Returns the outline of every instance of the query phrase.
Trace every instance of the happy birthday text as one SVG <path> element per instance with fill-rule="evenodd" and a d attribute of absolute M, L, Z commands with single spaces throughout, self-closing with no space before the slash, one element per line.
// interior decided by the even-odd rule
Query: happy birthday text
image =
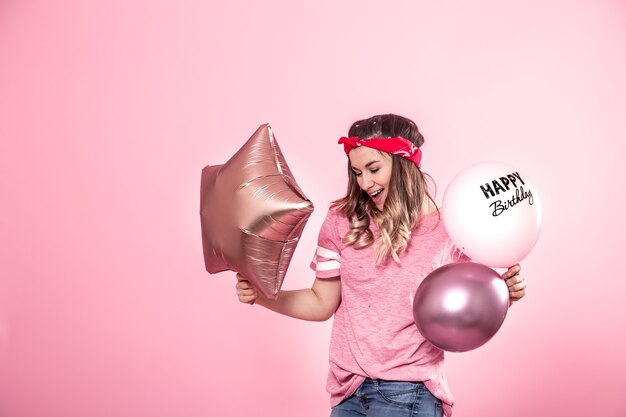
<path fill-rule="evenodd" d="M 500 199 L 496 200 L 489 205 L 492 209 L 492 216 L 498 216 L 510 208 L 520 203 L 524 200 L 528 199 L 528 202 L 531 206 L 534 202 L 532 193 L 530 190 L 526 190 L 521 186 L 526 184 L 525 183 L 517 171 L 515 172 L 493 180 L 480 186 L 480 188 L 486 199 L 487 199 L 508 191 L 512 188 L 515 188 L 515 195 L 510 198 L 504 200 Z"/>

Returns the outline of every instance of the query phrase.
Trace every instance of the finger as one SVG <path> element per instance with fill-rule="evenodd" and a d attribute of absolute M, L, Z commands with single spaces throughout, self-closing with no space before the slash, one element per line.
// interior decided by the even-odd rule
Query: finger
<path fill-rule="evenodd" d="M 239 299 L 242 300 L 249 301 L 256 298 L 256 294 L 254 293 L 245 293 L 241 294 L 238 294 Z"/>
<path fill-rule="evenodd" d="M 519 299 L 525 296 L 527 288 L 526 288 L 525 284 L 519 284 L 516 286 L 512 286 L 514 287 L 509 288 L 509 298 L 514 299 Z"/>
<path fill-rule="evenodd" d="M 520 275 L 515 275 L 511 277 L 505 279 L 505 282 L 507 285 L 509 287 L 523 283 L 525 283 L 525 282 L 524 278 Z"/>
<path fill-rule="evenodd" d="M 242 296 L 251 296 L 256 294 L 256 292 L 252 289 L 240 289 L 237 291 L 237 295 L 241 297 Z"/>
<path fill-rule="evenodd" d="M 525 282 L 521 282 L 508 287 L 509 293 L 513 293 L 519 291 L 525 290 L 526 289 L 526 285 Z"/>
<path fill-rule="evenodd" d="M 510 277 L 518 274 L 521 270 L 521 265 L 520 267 L 519 263 L 508 268 L 509 269 L 502 274 L 502 278 L 506 279 Z"/>
<path fill-rule="evenodd" d="M 240 281 L 236 286 L 237 291 L 243 290 L 247 290 L 254 291 L 257 289 L 247 281 Z"/>
<path fill-rule="evenodd" d="M 236 288 L 239 289 L 250 289 L 255 288 L 247 281 L 238 281 L 236 285 Z"/>
<path fill-rule="evenodd" d="M 249 304 L 253 304 L 256 299 L 256 295 L 249 295 L 245 296 L 239 296 L 239 298 L 240 302 Z"/>

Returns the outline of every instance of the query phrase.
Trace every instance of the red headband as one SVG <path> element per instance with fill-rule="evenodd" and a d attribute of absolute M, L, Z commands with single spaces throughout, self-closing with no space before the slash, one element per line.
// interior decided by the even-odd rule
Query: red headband
<path fill-rule="evenodd" d="M 388 138 L 374 138 L 363 140 L 358 137 L 343 137 L 339 139 L 338 144 L 343 144 L 346 155 L 355 147 L 364 146 L 382 151 L 405 158 L 413 162 L 418 167 L 420 167 L 422 154 L 421 149 L 408 140 L 402 137 Z"/>

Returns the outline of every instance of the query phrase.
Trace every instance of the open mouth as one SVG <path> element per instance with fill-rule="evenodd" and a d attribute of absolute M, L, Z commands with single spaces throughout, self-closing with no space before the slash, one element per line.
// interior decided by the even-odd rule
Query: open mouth
<path fill-rule="evenodd" d="M 380 189 L 370 194 L 371 198 L 375 198 L 379 196 L 382 193 L 383 189 Z"/>

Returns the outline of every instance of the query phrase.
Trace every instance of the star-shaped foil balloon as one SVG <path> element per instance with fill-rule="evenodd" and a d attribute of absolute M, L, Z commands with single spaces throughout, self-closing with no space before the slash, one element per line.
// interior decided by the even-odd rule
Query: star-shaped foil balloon
<path fill-rule="evenodd" d="M 230 270 L 240 273 L 268 298 L 276 299 L 287 269 L 306 222 L 313 210 L 313 206 L 298 186 L 286 163 L 268 123 L 261 126 L 232 158 L 222 165 L 204 167 L 201 178 L 200 210 L 204 259 L 207 272 L 212 273 Z"/>

